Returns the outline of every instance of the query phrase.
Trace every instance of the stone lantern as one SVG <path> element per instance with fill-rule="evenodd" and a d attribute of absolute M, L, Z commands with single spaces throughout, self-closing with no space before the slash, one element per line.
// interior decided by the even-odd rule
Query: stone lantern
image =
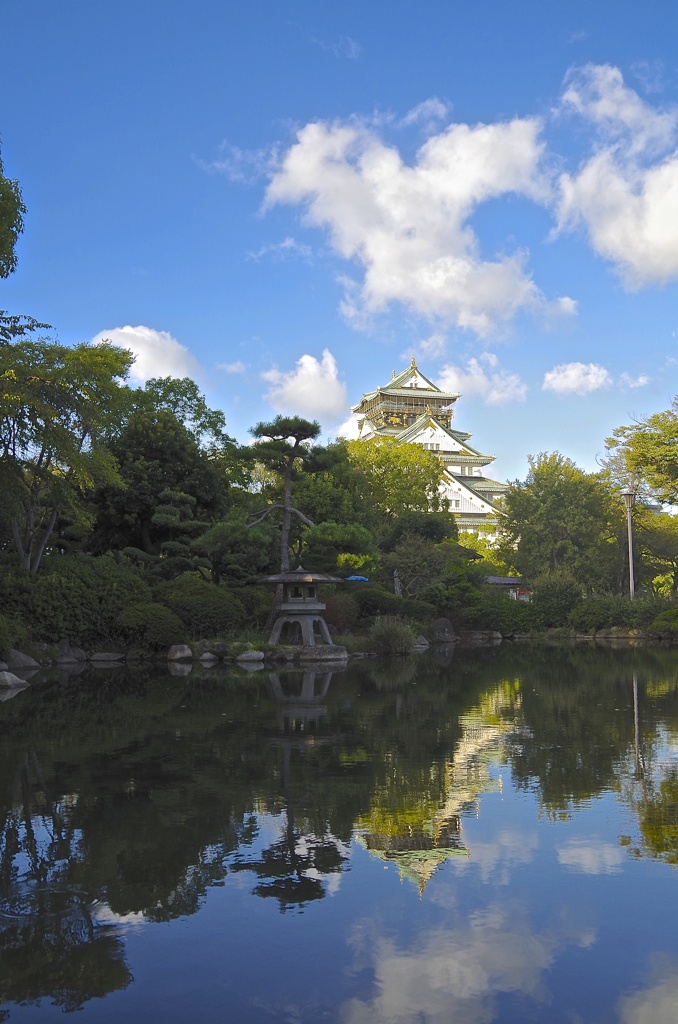
<path fill-rule="evenodd" d="M 262 578 L 260 582 L 282 585 L 283 596 L 278 615 L 273 627 L 269 643 L 278 644 L 284 629 L 300 637 L 302 645 L 309 647 L 321 644 L 329 645 L 333 644 L 327 625 L 322 614 L 326 607 L 318 598 L 318 585 L 324 583 L 343 583 L 344 579 L 327 574 L 308 572 L 300 565 L 296 570 L 281 573 Z"/>

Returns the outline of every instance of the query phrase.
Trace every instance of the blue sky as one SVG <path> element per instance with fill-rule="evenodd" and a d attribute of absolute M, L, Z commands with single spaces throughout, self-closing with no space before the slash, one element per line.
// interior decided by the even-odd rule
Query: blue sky
<path fill-rule="evenodd" d="M 678 388 L 678 61 L 665 1 L 538 3 L 528 0 L 417 0 L 355 2 L 114 0 L 0 0 L 3 59 L 0 69 L 0 133 L 5 173 L 20 180 L 29 211 L 15 275 L 0 284 L 0 307 L 48 321 L 66 344 L 108 337 L 137 352 L 136 377 L 187 373 L 199 380 L 212 406 L 224 409 L 231 433 L 246 441 L 248 427 L 281 411 L 319 419 L 327 437 L 348 429 L 349 407 L 415 356 L 425 375 L 461 394 L 455 426 L 472 433 L 475 446 L 498 457 L 491 474 L 503 479 L 525 477 L 528 453 L 558 450 L 590 470 L 614 427 L 668 406 Z"/>

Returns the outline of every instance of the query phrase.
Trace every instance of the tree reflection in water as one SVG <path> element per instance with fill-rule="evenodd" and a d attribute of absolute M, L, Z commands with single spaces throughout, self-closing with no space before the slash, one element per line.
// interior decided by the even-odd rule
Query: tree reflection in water
<path fill-rule="evenodd" d="M 334 673 L 309 670 L 304 672 L 269 673 L 269 683 L 275 704 L 278 727 L 282 735 L 271 739 L 270 744 L 282 757 L 282 778 L 285 824 L 280 831 L 280 838 L 265 849 L 258 860 L 237 858 L 229 865 L 232 872 L 252 871 L 260 881 L 253 891 L 257 896 L 277 898 L 281 912 L 294 908 L 300 909 L 326 895 L 331 876 L 339 874 L 348 865 L 348 848 L 327 829 L 320 835 L 315 834 L 301 813 L 298 824 L 292 763 L 294 757 L 304 758 L 307 754 L 337 741 L 338 737 L 322 734 L 322 723 L 327 711 L 325 702 Z"/>
<path fill-rule="evenodd" d="M 124 945 L 115 930 L 96 923 L 97 904 L 90 896 L 69 883 L 69 867 L 80 856 L 78 848 L 80 834 L 73 822 L 73 804 L 65 798 L 57 802 L 51 798 L 35 751 L 29 751 L 21 758 L 15 774 L 11 802 L 0 836 L 0 957 L 2 961 L 0 980 L 0 1002 L 11 1001 L 33 1003 L 46 996 L 66 1011 L 78 1009 L 88 1000 L 127 987 L 132 978 L 124 959 Z"/>
<path fill-rule="evenodd" d="M 594 651 L 509 648 L 490 652 L 456 652 L 453 657 L 358 662 L 342 673 L 286 672 L 252 678 L 236 671 L 194 669 L 184 678 L 156 677 L 144 668 L 42 682 L 0 708 L 0 1000 L 6 1004 L 49 997 L 66 1010 L 130 984 L 122 928 L 128 920 L 144 922 L 142 947 L 153 946 L 151 922 L 167 922 L 198 913 L 213 885 L 232 895 L 226 876 L 250 874 L 254 893 L 286 912 L 308 909 L 339 887 L 355 837 L 429 893 L 458 875 L 483 874 L 482 856 L 509 850 L 512 865 L 526 865 L 525 836 L 515 829 L 521 856 L 515 857 L 504 833 L 485 847 L 470 819 L 479 815 L 487 832 L 492 816 L 487 794 L 497 793 L 510 770 L 511 786 L 536 795 L 538 819 L 560 823 L 603 793 L 634 811 L 633 835 L 619 840 L 636 855 L 678 864 L 678 773 L 672 753 L 678 746 L 678 668 L 674 651 Z M 604 842 L 560 842 L 559 862 L 568 873 L 620 873 L 625 856 L 613 835 Z M 467 845 L 471 858 L 454 870 L 442 866 L 452 857 L 466 857 Z M 467 948 L 470 933 L 462 928 L 458 952 Z M 497 944 L 504 948 L 509 927 L 497 931 Z M 404 935 L 403 953 L 412 954 Z"/>

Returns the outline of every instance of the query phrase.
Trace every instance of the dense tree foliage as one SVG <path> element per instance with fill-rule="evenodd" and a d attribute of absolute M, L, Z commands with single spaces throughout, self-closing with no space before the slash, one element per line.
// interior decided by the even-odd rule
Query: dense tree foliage
<path fill-rule="evenodd" d="M 309 469 L 313 467 L 316 457 L 311 444 L 320 434 L 320 424 L 297 417 L 278 416 L 269 423 L 260 422 L 250 430 L 255 440 L 250 450 L 250 457 L 280 476 L 282 487 L 282 501 L 251 515 L 250 524 L 255 525 L 263 520 L 275 507 L 281 511 L 280 560 L 281 571 L 288 571 L 290 567 L 289 548 L 291 526 L 293 514 L 307 526 L 314 526 L 313 522 L 292 504 L 292 484 L 296 473 L 305 468 Z"/>
<path fill-rule="evenodd" d="M 675 504 L 678 497 L 678 399 L 675 399 L 670 409 L 656 413 L 631 425 L 622 426 L 616 429 L 606 443 L 609 452 L 618 459 L 626 470 L 627 482 L 635 489 L 642 480 L 648 483 L 660 501 Z"/>
<path fill-rule="evenodd" d="M 17 265 L 16 244 L 18 239 L 24 228 L 24 216 L 26 211 L 20 186 L 17 180 L 8 178 L 4 174 L 2 159 L 0 155 L 0 278 L 6 278 L 15 270 Z"/>
<path fill-rule="evenodd" d="M 189 429 L 168 409 L 160 408 L 153 411 L 134 411 L 110 446 L 119 466 L 119 480 L 99 490 L 96 496 L 97 513 L 92 542 L 94 551 L 134 549 L 147 556 L 182 560 L 174 564 L 178 572 L 191 566 L 191 542 L 205 532 L 226 509 L 228 501 L 228 482 L 220 468 L 200 446 Z"/>
<path fill-rule="evenodd" d="M 348 456 L 351 464 L 364 478 L 367 493 L 374 506 L 386 517 L 393 518 L 409 511 L 437 511 L 442 504 L 439 489 L 441 473 L 441 463 L 434 453 L 427 451 L 420 445 L 396 441 L 390 438 L 374 437 L 366 441 L 354 440 L 347 443 Z"/>
<path fill-rule="evenodd" d="M 636 532 L 640 554 L 640 567 L 658 592 L 673 595 L 678 594 L 678 516 L 654 512 L 643 516 L 640 528 Z"/>
<path fill-rule="evenodd" d="M 581 470 L 569 459 L 557 453 L 542 453 L 536 457 L 529 457 L 529 472 L 525 481 L 512 483 L 503 500 L 502 539 L 501 552 L 504 560 L 512 563 L 521 574 L 532 580 L 545 572 L 566 569 L 588 590 L 619 590 L 623 576 L 624 558 L 623 532 L 625 520 L 621 501 L 617 500 L 598 474 L 590 474 Z"/>
<path fill-rule="evenodd" d="M 109 345 L 67 347 L 47 340 L 20 340 L 0 347 L 0 483 L 4 496 L 3 504 L 21 567 L 36 573 L 60 510 L 74 509 L 97 484 L 119 481 L 116 464 L 105 441 L 108 429 L 123 416 L 129 391 L 122 385 L 133 359 L 129 353 Z"/>

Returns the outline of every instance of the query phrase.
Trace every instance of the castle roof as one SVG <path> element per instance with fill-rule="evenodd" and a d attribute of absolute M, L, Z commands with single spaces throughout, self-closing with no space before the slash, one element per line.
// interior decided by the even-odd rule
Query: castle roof
<path fill-rule="evenodd" d="M 412 398 L 413 393 L 430 392 L 430 398 L 437 405 L 444 403 L 450 404 L 454 402 L 460 397 L 460 393 L 444 392 L 419 370 L 413 357 L 410 366 L 397 375 L 393 371 L 393 376 L 389 383 L 363 395 L 361 402 L 352 408 L 353 413 L 358 411 L 379 396 Z"/>

